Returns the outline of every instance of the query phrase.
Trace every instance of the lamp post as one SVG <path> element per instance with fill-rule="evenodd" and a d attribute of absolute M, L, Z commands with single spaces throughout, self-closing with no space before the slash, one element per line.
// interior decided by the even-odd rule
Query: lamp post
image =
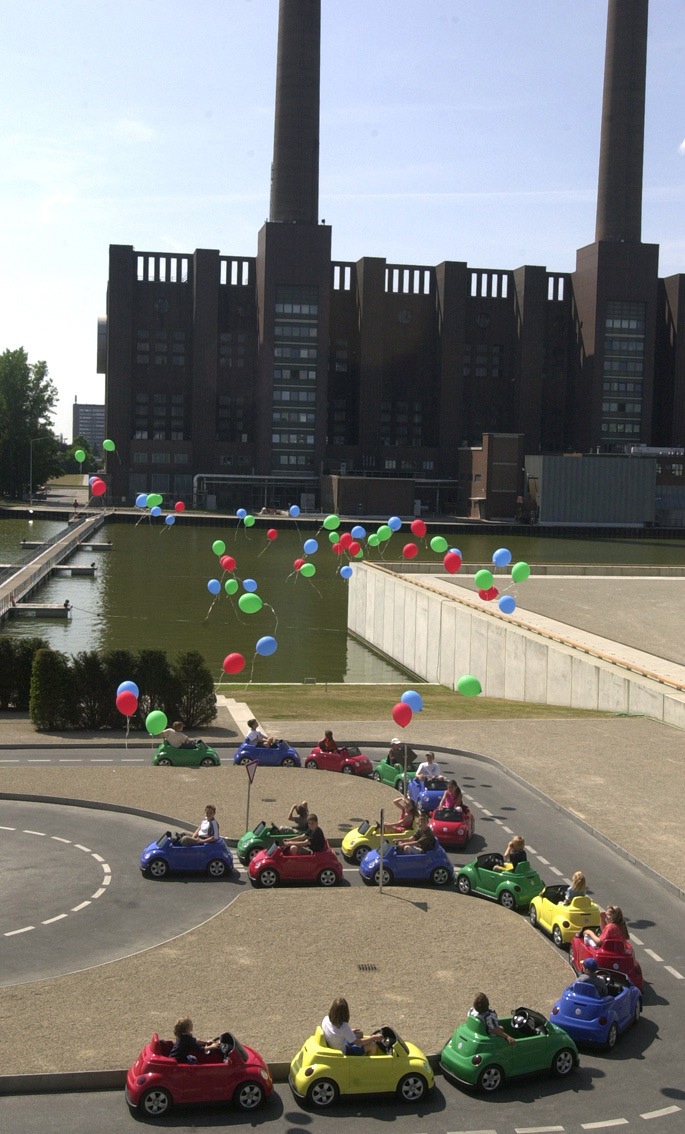
<path fill-rule="evenodd" d="M 43 437 L 38 437 L 29 440 L 30 452 L 29 475 L 29 503 L 31 509 L 33 505 L 33 443 L 46 439 Z"/>

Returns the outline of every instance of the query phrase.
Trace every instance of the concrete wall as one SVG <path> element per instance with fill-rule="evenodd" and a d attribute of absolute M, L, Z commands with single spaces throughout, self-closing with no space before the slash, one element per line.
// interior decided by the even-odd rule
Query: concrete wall
<path fill-rule="evenodd" d="M 423 586 L 420 581 L 401 578 L 382 566 L 359 563 L 349 583 L 348 628 L 364 642 L 424 680 L 456 689 L 458 678 L 468 673 L 478 677 L 486 696 L 618 713 L 642 714 L 685 729 L 685 695 L 657 681 L 524 628 L 502 616 L 497 617 Z"/>

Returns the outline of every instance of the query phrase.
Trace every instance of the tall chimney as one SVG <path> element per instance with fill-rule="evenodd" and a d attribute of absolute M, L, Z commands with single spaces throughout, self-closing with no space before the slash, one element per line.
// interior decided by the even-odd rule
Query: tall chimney
<path fill-rule="evenodd" d="M 609 0 L 604 80 L 596 227 L 595 240 L 641 242 L 641 223 L 648 5 L 648 0 Z"/>
<path fill-rule="evenodd" d="M 270 210 L 270 222 L 297 222 L 318 223 L 320 35 L 320 0 L 280 0 L 278 42 L 275 121 Z"/>

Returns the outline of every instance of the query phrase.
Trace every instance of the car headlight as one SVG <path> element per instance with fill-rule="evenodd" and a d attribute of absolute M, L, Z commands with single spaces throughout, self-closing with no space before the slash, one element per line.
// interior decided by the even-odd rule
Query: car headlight
<path fill-rule="evenodd" d="M 270 1078 L 269 1074 L 265 1069 L 261 1068 L 260 1071 L 260 1075 L 264 1080 L 268 1080 Z"/>

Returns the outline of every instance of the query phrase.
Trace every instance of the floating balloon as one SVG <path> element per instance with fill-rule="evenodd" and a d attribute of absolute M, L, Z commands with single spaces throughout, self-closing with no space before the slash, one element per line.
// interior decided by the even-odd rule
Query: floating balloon
<path fill-rule="evenodd" d="M 359 525 L 355 525 L 351 530 L 351 536 L 356 540 L 361 540 L 366 538 L 366 530 L 363 526 Z"/>
<path fill-rule="evenodd" d="M 138 698 L 131 690 L 126 690 L 117 694 L 116 699 L 116 706 L 119 712 L 128 717 L 132 716 L 136 712 L 138 705 Z"/>
<path fill-rule="evenodd" d="M 75 450 L 73 455 L 75 460 L 80 464 L 84 462 L 86 458 L 86 454 L 84 450 L 79 448 L 79 449 Z"/>
<path fill-rule="evenodd" d="M 393 532 L 399 531 L 402 526 L 402 520 L 397 516 L 393 516 L 388 519 L 387 524 Z"/>
<path fill-rule="evenodd" d="M 241 672 L 245 665 L 245 658 L 240 653 L 234 652 L 225 657 L 222 664 L 222 669 L 228 674 L 235 674 Z"/>
<path fill-rule="evenodd" d="M 358 551 L 354 556 L 355 559 L 362 559 L 364 556 L 364 550 L 360 547 Z"/>
<path fill-rule="evenodd" d="M 293 561 L 293 566 L 296 571 L 300 571 L 305 562 L 304 558 L 299 558 Z"/>
<path fill-rule="evenodd" d="M 530 567 L 526 562 L 520 561 L 513 566 L 511 570 L 511 577 L 514 582 L 517 583 L 524 581 L 530 576 L 531 571 Z"/>
<path fill-rule="evenodd" d="M 461 550 L 455 547 L 451 548 L 450 549 L 450 553 L 451 552 L 459 556 L 459 557 L 463 562 L 463 558 Z"/>
<path fill-rule="evenodd" d="M 494 585 L 487 589 L 480 589 L 478 593 L 480 598 L 485 601 L 492 601 L 498 596 L 499 592 L 497 587 Z"/>
<path fill-rule="evenodd" d="M 323 522 L 323 526 L 325 529 L 330 531 L 335 530 L 340 526 L 340 518 L 335 514 L 330 514 L 325 518 Z"/>
<path fill-rule="evenodd" d="M 186 506 L 183 501 L 177 501 L 174 505 L 174 509 L 176 513 L 181 513 L 185 510 Z"/>
<path fill-rule="evenodd" d="M 249 514 L 245 516 L 243 523 L 244 522 L 245 527 L 250 527 L 254 526 L 255 522 L 255 517 Z"/>
<path fill-rule="evenodd" d="M 378 535 L 373 532 L 368 538 L 367 542 L 370 547 L 374 548 L 378 546 L 380 541 Z"/>
<path fill-rule="evenodd" d="M 482 590 L 486 590 L 493 585 L 494 580 L 491 572 L 486 569 L 482 569 L 477 571 L 474 577 L 474 583 L 477 589 Z"/>
<path fill-rule="evenodd" d="M 392 530 L 387 523 L 379 526 L 376 533 L 377 537 L 380 542 L 384 542 L 391 538 L 392 534 Z"/>
<path fill-rule="evenodd" d="M 236 566 L 236 562 L 235 558 L 227 554 L 223 554 L 220 558 L 220 563 L 223 569 L 227 571 L 233 571 Z"/>
<path fill-rule="evenodd" d="M 156 518 L 160 516 L 161 514 L 161 508 L 157 505 L 155 505 L 151 510 L 151 515 Z"/>
<path fill-rule="evenodd" d="M 420 712 L 423 708 L 423 703 L 422 698 L 418 692 L 414 690 L 407 690 L 401 697 L 401 701 L 409 706 L 412 710 L 412 712 Z"/>
<path fill-rule="evenodd" d="M 340 568 L 340 574 L 342 578 L 347 579 L 352 578 L 353 571 L 352 567 L 348 565 L 345 565 Z"/>
<path fill-rule="evenodd" d="M 243 587 L 244 591 L 253 593 L 257 591 L 258 585 L 256 581 L 252 578 L 248 578 L 243 580 Z"/>
<path fill-rule="evenodd" d="M 267 538 L 269 541 L 273 541 L 277 539 L 278 535 L 278 531 L 272 528 L 267 530 Z"/>
<path fill-rule="evenodd" d="M 136 496 L 135 506 L 139 508 L 146 508 L 148 499 L 147 494 L 141 493 Z"/>
<path fill-rule="evenodd" d="M 399 727 L 404 728 L 409 724 L 412 718 L 413 714 L 411 707 L 401 700 L 392 708 L 392 718 Z"/>
<path fill-rule="evenodd" d="M 356 540 L 352 540 L 349 544 L 347 549 L 349 554 L 354 557 L 358 555 L 361 550 L 360 544 Z"/>
<path fill-rule="evenodd" d="M 221 587 L 220 581 L 216 579 L 210 579 L 207 583 L 207 588 L 209 592 L 213 595 L 217 595 L 220 593 Z"/>
<path fill-rule="evenodd" d="M 160 710 L 153 710 L 147 715 L 145 723 L 147 731 L 152 735 L 157 735 L 163 731 L 168 726 L 168 719 L 165 713 Z"/>
<path fill-rule="evenodd" d="M 353 541 L 353 535 L 349 532 L 343 532 L 339 537 L 339 542 L 343 548 L 348 548 Z"/>
<path fill-rule="evenodd" d="M 99 497 L 105 494 L 107 487 L 106 483 L 102 480 L 96 477 L 91 484 L 91 491 L 94 496 Z"/>
<path fill-rule="evenodd" d="M 237 579 L 229 579 L 225 581 L 224 586 L 225 592 L 229 595 L 235 594 L 239 589 L 239 585 Z"/>
<path fill-rule="evenodd" d="M 218 539 L 213 542 L 212 546 L 212 550 L 214 554 L 220 557 L 224 555 L 226 551 L 226 543 L 222 540 Z"/>
<path fill-rule="evenodd" d="M 500 612 L 507 614 L 513 613 L 516 608 L 516 602 L 513 596 L 509 595 L 504 595 L 499 598 L 498 605 Z"/>
<path fill-rule="evenodd" d="M 336 541 L 336 542 L 332 544 L 332 549 L 336 555 L 342 555 L 345 549 L 340 542 Z"/>
<path fill-rule="evenodd" d="M 108 452 L 114 452 L 116 448 L 115 442 L 110 439 L 105 439 L 102 443 L 103 449 Z"/>
<path fill-rule="evenodd" d="M 92 488 L 93 483 L 98 479 L 100 479 L 96 476 L 92 474 L 89 478 L 89 486 L 91 486 Z"/>
<path fill-rule="evenodd" d="M 448 573 L 453 574 L 459 571 L 462 563 L 461 555 L 453 551 L 448 551 L 443 558 L 443 564 Z"/>
<path fill-rule="evenodd" d="M 130 680 L 126 680 L 119 685 L 117 689 L 117 695 L 126 692 L 131 692 L 137 699 L 139 696 L 139 688 L 136 683 Z"/>
<path fill-rule="evenodd" d="M 512 555 L 508 549 L 504 548 L 499 548 L 493 552 L 492 559 L 493 564 L 497 567 L 506 567 L 511 563 Z"/>
<path fill-rule="evenodd" d="M 457 691 L 464 696 L 471 697 L 479 695 L 482 691 L 481 685 L 478 679 L 471 675 L 464 675 L 457 680 Z"/>
<path fill-rule="evenodd" d="M 238 508 L 236 512 L 237 518 L 244 520 L 247 515 L 246 509 L 242 508 Z"/>
<path fill-rule="evenodd" d="M 319 545 L 316 539 L 310 538 L 304 542 L 303 549 L 306 554 L 314 554 L 318 549 Z"/>
<path fill-rule="evenodd" d="M 300 569 L 300 574 L 305 577 L 309 578 L 313 576 L 316 572 L 316 566 L 312 563 L 304 562 Z"/>
<path fill-rule="evenodd" d="M 289 514 L 293 519 L 300 515 L 300 508 L 296 505 L 291 505 L 289 509 Z"/>
<path fill-rule="evenodd" d="M 404 546 L 402 554 L 405 559 L 411 559 L 415 558 L 418 553 L 418 548 L 416 544 L 409 542 Z"/>
<path fill-rule="evenodd" d="M 410 529 L 413 535 L 420 538 L 425 537 L 427 529 L 425 522 L 421 519 L 414 519 L 410 525 Z"/>
<path fill-rule="evenodd" d="M 433 551 L 437 553 L 443 553 L 447 551 L 448 545 L 447 540 L 442 536 L 433 536 L 430 541 L 430 546 Z"/>
<path fill-rule="evenodd" d="M 335 531 L 330 531 L 328 534 L 328 539 L 331 545 L 335 545 L 338 541 L 338 533 Z"/>
<path fill-rule="evenodd" d="M 267 657 L 272 655 L 277 650 L 277 642 L 275 638 L 271 636 L 264 636 L 259 639 L 256 644 L 256 652 L 261 656 Z"/>
<path fill-rule="evenodd" d="M 148 494 L 147 501 L 148 506 L 152 507 L 155 506 L 160 506 L 163 502 L 163 496 L 157 492 L 152 494 Z"/>
<path fill-rule="evenodd" d="M 175 523 L 176 517 L 172 514 L 168 514 L 165 518 L 165 525 L 171 526 Z"/>
<path fill-rule="evenodd" d="M 238 605 L 242 612 L 248 614 L 252 614 L 257 612 L 263 607 L 263 600 L 255 593 L 248 592 L 241 595 L 238 601 Z"/>

